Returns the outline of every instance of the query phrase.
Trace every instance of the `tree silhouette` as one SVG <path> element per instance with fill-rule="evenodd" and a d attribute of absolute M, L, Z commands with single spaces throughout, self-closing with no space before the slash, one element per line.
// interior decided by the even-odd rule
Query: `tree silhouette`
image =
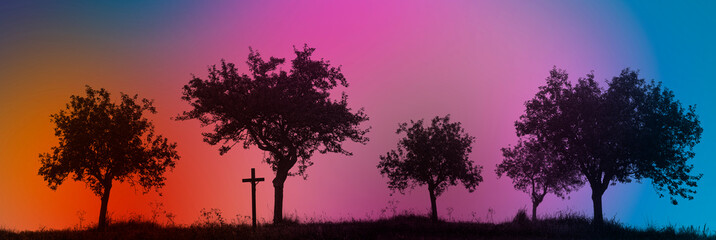
<path fill-rule="evenodd" d="M 436 198 L 442 194 L 448 186 L 455 186 L 460 180 L 469 191 L 473 192 L 481 180 L 481 166 L 473 166 L 473 162 L 467 158 L 472 149 L 471 145 L 475 138 L 465 133 L 459 122 L 451 123 L 448 115 L 443 118 L 435 117 L 428 128 L 423 126 L 423 119 L 416 122 L 411 120 L 410 127 L 407 122 L 400 124 L 396 132 L 398 134 L 405 133 L 407 136 L 398 142 L 397 150 L 392 150 L 384 156 L 380 156 L 381 161 L 377 166 L 380 170 L 382 175 L 387 175 L 389 188 L 393 191 L 397 190 L 402 194 L 406 188 L 418 185 L 427 185 L 431 203 L 431 220 L 438 221 Z"/>
<path fill-rule="evenodd" d="M 580 187 L 584 184 L 577 171 L 564 163 L 564 158 L 548 146 L 529 139 L 526 140 L 520 139 L 517 145 L 501 149 L 504 157 L 503 162 L 497 165 L 496 172 L 499 178 L 505 175 L 512 179 L 515 188 L 529 194 L 532 202 L 532 221 L 536 221 L 537 212 L 537 208 L 544 199 L 546 194 L 551 193 L 563 198 L 572 191 Z"/>
<path fill-rule="evenodd" d="M 518 136 L 530 135 L 540 140 L 556 146 L 573 168 L 578 169 L 591 188 L 594 208 L 594 224 L 603 224 L 602 197 L 609 185 L 639 181 L 645 178 L 651 179 L 654 187 L 661 198 L 667 190 L 673 204 L 677 204 L 676 196 L 693 200 L 694 189 L 701 174 L 692 175 L 693 165 L 686 162 L 694 156 L 693 148 L 699 141 L 702 130 L 693 105 L 684 109 L 679 101 L 675 100 L 673 92 L 663 87 L 660 83 L 648 82 L 638 78 L 638 73 L 627 68 L 622 71 L 620 75 L 607 82 L 609 89 L 603 90 L 594 79 L 594 74 L 589 74 L 584 78 L 580 78 L 575 86 L 570 83 L 566 72 L 555 68 L 551 71 L 546 85 L 541 87 L 535 98 L 525 103 L 526 111 L 516 123 Z"/>
<path fill-rule="evenodd" d="M 110 95 L 105 89 L 95 90 L 87 85 L 86 96 L 72 96 L 65 109 L 56 114 L 51 115 L 52 122 L 56 125 L 55 134 L 59 139 L 59 147 L 53 147 L 50 153 L 40 154 L 41 166 L 38 173 L 48 182 L 48 186 L 55 191 L 71 173 L 73 180 L 85 182 L 96 195 L 102 197 L 98 225 L 99 230 L 106 226 L 107 207 L 111 189 L 115 181 L 122 182 L 127 181 L 133 186 L 140 185 L 147 193 L 151 188 L 160 189 L 164 184 L 164 173 L 175 166 L 175 162 L 179 157 L 175 149 L 177 143 L 169 143 L 167 139 L 154 133 L 154 125 L 143 116 L 146 112 L 154 114 L 156 110 L 151 101 L 146 99 L 138 99 L 137 95 L 130 97 L 122 92 L 120 103 L 110 103 Z"/>
<path fill-rule="evenodd" d="M 183 98 L 194 108 L 179 115 L 176 120 L 198 119 L 203 126 L 214 125 L 213 132 L 203 133 L 204 141 L 212 145 L 220 144 L 220 154 L 224 154 L 241 141 L 245 149 L 254 144 L 260 149 L 270 153 L 270 158 L 265 160 L 277 175 L 272 182 L 275 189 L 274 223 L 280 223 L 283 218 L 283 190 L 286 177 L 292 175 L 300 175 L 305 177 L 305 169 L 314 163 L 309 159 L 317 149 L 321 153 L 331 152 L 352 155 L 341 146 L 346 139 L 365 144 L 369 139 L 363 136 L 369 131 L 358 128 L 359 124 L 369 119 L 361 109 L 354 113 L 347 105 L 347 97 L 344 92 L 339 100 L 329 99 L 330 91 L 340 84 L 347 88 L 347 82 L 339 67 L 332 67 L 326 60 L 312 60 L 311 56 L 315 49 L 306 46 L 301 50 L 294 49 L 296 57 L 292 62 L 292 70 L 288 72 L 275 70 L 286 60 L 272 57 L 266 63 L 257 52 L 251 51 L 247 61 L 251 75 L 239 74 L 234 64 L 222 61 L 220 68 L 211 66 L 207 80 L 195 77 L 183 89 Z M 288 173 L 297 163 L 298 167 L 296 172 Z"/>

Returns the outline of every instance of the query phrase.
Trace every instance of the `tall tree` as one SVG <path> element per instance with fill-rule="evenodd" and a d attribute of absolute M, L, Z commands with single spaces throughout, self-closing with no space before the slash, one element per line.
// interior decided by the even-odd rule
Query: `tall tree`
<path fill-rule="evenodd" d="M 497 165 L 496 172 L 499 178 L 505 175 L 512 179 L 515 188 L 529 194 L 532 202 L 532 221 L 536 221 L 537 212 L 537 208 L 547 194 L 552 193 L 559 197 L 564 198 L 569 193 L 581 187 L 584 183 L 578 172 L 565 163 L 563 157 L 556 151 L 543 143 L 538 143 L 532 139 L 520 140 L 517 145 L 501 149 L 504 157 L 503 161 Z"/>
<path fill-rule="evenodd" d="M 382 175 L 386 175 L 389 179 L 388 184 L 393 191 L 397 190 L 402 194 L 406 188 L 418 185 L 427 185 L 431 203 L 431 218 L 434 222 L 438 220 L 436 200 L 448 187 L 456 185 L 458 181 L 462 182 L 467 189 L 472 193 L 482 180 L 481 171 L 482 167 L 473 165 L 468 156 L 471 152 L 474 138 L 466 133 L 459 122 L 450 123 L 449 114 L 443 118 L 435 117 L 428 128 L 423 126 L 423 120 L 411 121 L 410 126 L 406 123 L 400 124 L 396 134 L 405 133 L 407 136 L 398 142 L 397 150 L 392 150 L 385 155 L 380 156 L 381 161 L 377 166 L 380 170 Z"/>
<path fill-rule="evenodd" d="M 291 72 L 275 70 L 286 60 L 272 57 L 266 62 L 258 53 L 251 50 L 247 61 L 251 75 L 239 74 L 234 64 L 222 61 L 220 67 L 212 66 L 206 79 L 195 77 L 184 87 L 182 99 L 190 103 L 193 108 L 178 115 L 177 120 L 197 119 L 205 126 L 214 125 L 214 131 L 203 133 L 204 141 L 212 145 L 221 144 L 219 152 L 223 155 L 238 143 L 243 143 L 244 149 L 254 145 L 262 150 L 270 153 L 270 158 L 264 159 L 272 168 L 276 175 L 273 181 L 275 191 L 274 214 L 274 223 L 280 223 L 283 218 L 283 195 L 284 183 L 289 175 L 299 175 L 305 177 L 305 169 L 313 164 L 310 159 L 316 150 L 322 153 L 330 152 L 352 155 L 341 146 L 346 139 L 365 144 L 369 140 L 364 136 L 369 130 L 358 128 L 361 123 L 368 120 L 362 108 L 354 113 L 348 106 L 347 97 L 344 92 L 339 100 L 329 99 L 331 90 L 340 85 L 348 88 L 347 82 L 339 67 L 332 67 L 327 61 L 310 59 L 315 49 L 304 46 L 301 50 L 295 49 L 296 58 L 292 62 Z M 297 163 L 299 168 L 294 172 L 289 172 Z"/>
<path fill-rule="evenodd" d="M 102 197 L 98 225 L 99 230 L 106 226 L 106 217 L 108 201 L 113 183 L 128 181 L 133 187 L 138 185 L 144 188 L 145 193 L 153 188 L 158 189 L 164 185 L 165 178 L 163 175 L 167 169 L 172 169 L 179 157 L 176 151 L 176 143 L 172 143 L 160 135 L 155 134 L 153 123 L 144 117 L 145 113 L 157 113 L 151 101 L 122 93 L 120 103 L 110 102 L 110 95 L 105 89 L 95 90 L 87 85 L 86 96 L 72 96 L 65 109 L 56 114 L 51 115 L 52 122 L 56 125 L 55 134 L 59 139 L 59 146 L 53 147 L 50 153 L 39 154 L 42 164 L 38 174 L 44 177 L 51 189 L 56 190 L 71 173 L 73 180 L 85 182 L 96 195 Z"/>
<path fill-rule="evenodd" d="M 541 87 L 535 98 L 526 103 L 526 112 L 516 124 L 518 136 L 531 135 L 538 139 L 560 147 L 558 148 L 575 169 L 579 169 L 580 173 L 589 184 L 592 190 L 595 224 L 603 223 L 602 204 L 602 197 L 608 186 L 618 183 L 628 183 L 634 180 L 638 181 L 645 178 L 651 179 L 654 187 L 662 198 L 667 191 L 673 204 L 677 204 L 676 196 L 693 200 L 694 189 L 702 174 L 692 174 L 693 165 L 686 162 L 694 156 L 693 147 L 699 142 L 702 131 L 694 106 L 683 107 L 675 98 L 673 92 L 663 87 L 661 83 L 647 82 L 639 78 L 637 72 L 625 69 L 618 76 L 607 82 L 608 86 L 606 90 L 599 87 L 592 73 L 578 80 L 577 84 L 573 86 L 568 82 L 566 71 L 553 69 L 545 86 Z"/>

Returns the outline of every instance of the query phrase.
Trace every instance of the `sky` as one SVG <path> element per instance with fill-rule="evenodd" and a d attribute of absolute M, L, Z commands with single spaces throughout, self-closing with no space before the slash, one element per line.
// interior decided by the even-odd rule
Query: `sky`
<path fill-rule="evenodd" d="M 0 3 L 0 228 L 19 230 L 60 229 L 96 223 L 101 201 L 82 183 L 69 180 L 53 192 L 37 173 L 40 166 L 39 154 L 58 144 L 49 116 L 63 108 L 70 96 L 83 94 L 84 85 L 106 89 L 116 98 L 122 92 L 154 100 L 158 113 L 149 117 L 155 123 L 157 132 L 176 142 L 181 159 L 167 176 L 166 186 L 158 192 L 143 193 L 125 184 L 114 185 L 109 202 L 110 217 L 120 220 L 138 216 L 150 219 L 157 203 L 174 215 L 177 224 L 192 224 L 199 218 L 201 209 L 219 209 L 228 221 L 245 221 L 250 214 L 250 185 L 241 182 L 254 167 L 258 176 L 268 179 L 257 187 L 259 221 L 270 222 L 273 206 L 272 170 L 261 160 L 265 154 L 255 148 L 246 150 L 237 148 L 221 157 L 217 147 L 202 142 L 201 132 L 210 131 L 195 121 L 171 120 L 190 106 L 180 99 L 182 87 L 194 76 L 206 77 L 207 67 L 223 60 L 235 63 L 243 73 L 250 47 L 264 55 L 293 59 L 293 48 L 306 44 L 317 49 L 313 55 L 341 66 L 350 86 L 338 89 L 347 93 L 350 108 L 364 108 L 370 119 L 364 126 L 371 127 L 368 144 L 344 143 L 353 156 L 315 154 L 306 180 L 296 176 L 286 180 L 284 208 L 287 215 L 310 220 L 376 219 L 407 211 L 426 215 L 430 206 L 427 189 L 419 186 L 403 195 L 392 194 L 377 167 L 379 156 L 395 148 L 400 136 L 394 133 L 399 123 L 449 114 L 476 138 L 470 160 L 483 167 L 484 180 L 472 194 L 458 185 L 450 188 L 437 201 L 439 216 L 451 220 L 498 222 L 511 219 L 518 209 L 531 207 L 528 195 L 514 189 L 509 178 L 498 179 L 493 169 L 502 160 L 500 148 L 516 143 L 514 122 L 524 111 L 524 102 L 533 97 L 553 66 L 567 70 L 573 80 L 592 71 L 600 82 L 617 75 L 624 68 L 638 69 L 642 78 L 662 81 L 685 106 L 695 104 L 704 131 L 691 162 L 703 176 L 694 199 L 673 206 L 667 198 L 659 198 L 649 181 L 611 186 L 604 195 L 604 217 L 637 227 L 672 224 L 716 226 L 709 213 L 715 212 L 716 164 L 716 136 L 711 128 L 716 127 L 716 87 L 712 70 L 716 63 L 716 32 L 715 3 L 711 1 L 668 2 L 664 1 L 562 1 L 148 1 L 75 1 L 63 4 L 55 1 L 13 1 Z M 585 187 L 563 199 L 548 195 L 538 210 L 541 217 L 568 211 L 592 215 L 591 190 Z"/>

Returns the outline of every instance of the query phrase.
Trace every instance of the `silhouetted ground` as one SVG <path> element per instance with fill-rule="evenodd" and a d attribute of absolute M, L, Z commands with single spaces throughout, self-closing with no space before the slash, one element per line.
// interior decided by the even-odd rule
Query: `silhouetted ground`
<path fill-rule="evenodd" d="M 169 239 L 173 240 L 190 239 L 716 239 L 716 237 L 707 232 L 707 228 L 682 227 L 678 228 L 672 227 L 637 229 L 623 226 L 609 221 L 601 229 L 590 225 L 590 219 L 578 216 L 565 216 L 543 220 L 534 224 L 521 218 L 514 221 L 496 224 L 467 222 L 447 222 L 433 223 L 427 217 L 409 216 L 399 216 L 389 219 L 370 221 L 354 221 L 331 223 L 291 223 L 280 225 L 266 225 L 259 227 L 255 233 L 247 225 L 214 225 L 175 227 L 165 227 L 152 223 L 131 221 L 112 224 L 103 232 L 92 230 L 64 230 L 12 232 L 0 230 L 0 239 Z"/>

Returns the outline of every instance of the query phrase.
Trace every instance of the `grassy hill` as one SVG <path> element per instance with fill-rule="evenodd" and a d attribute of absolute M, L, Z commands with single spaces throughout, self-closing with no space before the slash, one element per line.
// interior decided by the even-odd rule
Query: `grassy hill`
<path fill-rule="evenodd" d="M 433 223 L 426 217 L 410 215 L 372 221 L 359 221 L 316 223 L 290 223 L 279 225 L 262 225 L 254 233 L 249 225 L 206 224 L 187 226 L 162 226 L 149 222 L 126 221 L 111 224 L 106 231 L 88 230 L 62 230 L 14 232 L 8 231 L 0 231 L 0 239 L 169 239 L 173 240 L 192 239 L 716 239 L 706 228 L 668 226 L 660 228 L 637 229 L 623 226 L 612 221 L 601 227 L 592 226 L 588 218 L 574 215 L 551 218 L 532 223 L 524 216 L 519 215 L 512 221 L 499 224 L 467 222 L 443 222 Z"/>

